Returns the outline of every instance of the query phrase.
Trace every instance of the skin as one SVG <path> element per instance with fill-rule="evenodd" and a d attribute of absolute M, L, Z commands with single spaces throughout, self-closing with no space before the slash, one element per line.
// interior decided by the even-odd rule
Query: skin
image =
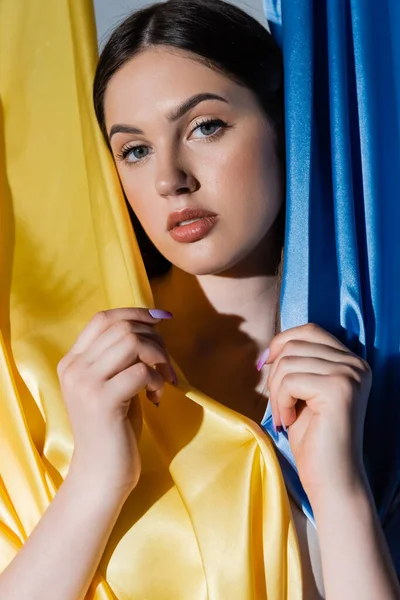
<path fill-rule="evenodd" d="M 151 146 L 153 153 L 137 167 L 116 163 L 127 196 L 152 241 L 174 265 L 171 275 L 152 285 L 156 300 L 161 297 L 175 317 L 161 322 L 142 308 L 119 308 L 95 314 L 57 369 L 74 436 L 74 453 L 69 472 L 57 495 L 9 567 L 0 576 L 0 600 L 84 600 L 121 508 L 139 480 L 141 465 L 136 438 L 139 424 L 136 394 L 145 387 L 153 403 L 161 397 L 165 381 L 173 383 L 167 347 L 178 361 L 193 384 L 258 421 L 267 397 L 261 405 L 246 404 L 261 384 L 254 379 L 258 355 L 268 344 L 271 353 L 262 371 L 266 373 L 275 423 L 289 425 L 289 438 L 301 479 L 314 510 L 321 553 L 326 598 L 330 600 L 397 600 L 400 590 L 374 505 L 362 462 L 362 432 L 371 379 L 370 367 L 327 332 L 312 323 L 274 335 L 274 318 L 277 297 L 275 269 L 279 253 L 274 221 L 282 202 L 281 178 L 270 129 L 251 93 L 181 54 L 149 51 L 127 63 L 111 80 L 106 96 L 107 130 L 117 123 L 132 124 L 146 131 L 141 140 Z M 194 244 L 181 245 L 171 240 L 164 227 L 169 213 L 193 202 L 219 213 L 220 220 L 212 235 Z M 167 123 L 164 114 L 193 93 L 208 91 L 228 96 L 230 103 L 203 102 L 177 123 Z M 199 116 L 223 116 L 233 126 L 212 144 L 187 135 Z M 114 154 L 134 136 L 120 132 L 111 139 Z M 306 588 L 303 598 L 312 598 Z M 180 294 L 172 293 L 179 283 Z"/>
<path fill-rule="evenodd" d="M 190 54 L 166 48 L 146 50 L 124 65 L 110 81 L 105 100 L 106 131 L 120 123 L 141 128 L 144 134 L 117 133 L 110 140 L 119 175 L 128 200 L 153 243 L 173 265 L 172 274 L 153 285 L 155 300 L 161 299 L 176 317 L 161 330 L 168 346 L 192 383 L 250 417 L 258 418 L 260 406 L 246 406 L 255 383 L 234 372 L 246 373 L 255 357 L 233 330 L 245 332 L 251 345 L 260 352 L 270 346 L 270 355 L 265 367 L 276 425 L 289 425 L 289 438 L 301 479 L 315 512 L 320 538 L 326 598 L 397 598 L 400 590 L 377 517 L 362 460 L 362 436 L 366 406 L 371 385 L 371 372 L 367 363 L 352 353 L 335 338 L 317 326 L 310 324 L 275 335 L 271 314 L 275 314 L 277 298 L 275 271 L 278 256 L 276 232 L 273 225 L 283 201 L 284 189 L 271 128 L 252 92 L 207 67 L 192 60 Z M 169 212 L 198 204 L 221 216 L 212 233 L 199 242 L 188 244 L 175 243 L 165 228 Z M 174 124 L 165 119 L 169 111 L 192 95 L 206 91 L 217 93 L 228 99 L 228 103 L 213 101 L 202 102 Z M 190 134 L 200 117 L 220 118 L 230 126 L 220 136 L 197 139 Z M 146 146 L 139 155 L 146 157 L 133 166 L 121 159 L 121 149 L 140 143 Z M 342 543 L 352 528 L 357 538 L 345 547 Z M 138 157 L 131 152 L 126 158 L 134 162 Z M 232 369 L 232 364 L 241 364 L 241 369 Z M 177 285 L 181 293 L 172 294 Z M 215 379 L 223 382 L 219 389 Z"/>
<path fill-rule="evenodd" d="M 275 221 L 284 200 L 284 177 L 276 155 L 274 135 L 269 123 L 252 92 L 192 59 L 190 54 L 166 48 L 155 48 L 141 53 L 121 68 L 110 81 L 105 95 L 105 116 L 107 131 L 117 124 L 126 124 L 142 129 L 143 135 L 119 132 L 113 135 L 110 142 L 120 178 L 127 198 L 153 243 L 174 266 L 166 278 L 152 282 L 156 306 L 160 303 L 174 314 L 174 323 L 163 323 L 159 328 L 170 351 L 192 383 L 232 408 L 258 421 L 262 418 L 266 408 L 265 373 L 258 374 L 255 368 L 258 357 L 275 333 L 275 318 L 278 296 L 276 271 L 281 251 Z M 166 229 L 168 214 L 183 207 L 199 205 L 218 214 L 219 222 L 210 235 L 196 243 L 181 244 L 173 240 Z M 207 100 L 200 103 L 173 124 L 167 121 L 166 114 L 186 99 L 201 92 L 216 93 L 229 101 Z M 222 119 L 229 127 L 207 126 L 194 130 L 201 121 L 210 118 Z M 124 162 L 121 151 L 134 145 L 142 145 L 141 149 L 130 153 Z M 240 360 L 245 367 L 232 376 L 231 364 Z M 216 368 L 220 371 L 220 379 L 210 376 Z M 214 363 L 216 355 L 223 357 L 219 365 Z M 181 291 L 178 297 L 173 291 L 178 287 Z M 178 328 L 180 332 L 179 341 L 174 333 Z"/>

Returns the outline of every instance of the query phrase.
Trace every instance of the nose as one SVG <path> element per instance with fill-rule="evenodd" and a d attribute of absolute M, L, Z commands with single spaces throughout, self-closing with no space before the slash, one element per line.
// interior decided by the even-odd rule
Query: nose
<path fill-rule="evenodd" d="M 185 193 L 190 193 L 196 190 L 196 181 L 189 168 L 184 168 L 182 164 L 178 161 L 176 157 L 174 158 L 171 152 L 171 157 L 165 157 L 158 162 L 156 175 L 155 178 L 155 187 L 158 194 L 163 197 L 173 196 Z"/>

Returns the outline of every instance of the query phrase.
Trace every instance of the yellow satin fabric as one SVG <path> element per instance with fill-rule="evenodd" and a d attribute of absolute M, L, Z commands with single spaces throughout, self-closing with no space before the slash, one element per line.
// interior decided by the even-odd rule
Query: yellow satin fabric
<path fill-rule="evenodd" d="M 0 443 L 0 572 L 9 564 L 47 508 L 68 470 L 74 443 L 55 368 L 94 314 L 99 310 L 125 306 L 154 307 L 152 292 L 133 233 L 114 166 L 97 126 L 91 102 L 91 88 L 97 56 L 93 6 L 85 0 L 0 0 Z M 129 600 L 301 600 L 302 582 L 298 545 L 287 494 L 272 444 L 257 424 L 191 387 L 175 363 L 181 379 L 178 390 L 168 384 L 159 410 L 141 396 L 143 423 L 140 445 L 143 467 L 140 482 L 127 501 L 112 534 L 87 598 Z"/>

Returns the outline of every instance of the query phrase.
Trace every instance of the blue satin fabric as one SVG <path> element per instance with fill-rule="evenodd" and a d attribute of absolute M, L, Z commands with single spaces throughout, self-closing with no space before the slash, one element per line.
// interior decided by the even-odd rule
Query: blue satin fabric
<path fill-rule="evenodd" d="M 365 464 L 381 521 L 389 543 L 397 570 L 400 575 L 400 192 L 400 1 L 395 0 L 263 0 L 265 13 L 274 37 L 282 49 L 284 58 L 287 167 L 287 209 L 285 263 L 281 301 L 282 330 L 309 322 L 315 322 L 336 336 L 351 349 L 369 362 L 373 372 L 373 383 L 365 424 L 364 451 Z M 284 447 L 289 465 L 293 458 L 290 451 L 281 440 L 282 433 L 277 435 L 277 447 Z M 306 502 L 303 491 L 298 487 L 300 503 Z M 273 429 L 267 426 L 266 429 L 273 439 Z M 265 427 L 269 421 L 267 413 L 263 421 Z"/>
<path fill-rule="evenodd" d="M 272 411 L 269 403 L 267 409 L 261 423 L 261 425 L 271 438 L 274 443 L 277 450 L 277 455 L 288 492 L 315 527 L 315 522 L 312 508 L 300 480 L 293 455 L 291 451 L 287 433 L 283 431 L 281 432 L 275 432 L 273 426 Z"/>

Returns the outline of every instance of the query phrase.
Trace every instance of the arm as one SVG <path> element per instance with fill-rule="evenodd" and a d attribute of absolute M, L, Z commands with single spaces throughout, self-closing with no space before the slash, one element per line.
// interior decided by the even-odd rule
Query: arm
<path fill-rule="evenodd" d="M 400 588 L 390 554 L 378 520 L 363 461 L 363 442 L 365 415 L 372 382 L 372 371 L 367 362 L 349 350 L 336 338 L 315 324 L 309 324 L 281 332 L 270 342 L 270 350 L 266 364 L 272 364 L 267 384 L 270 394 L 271 409 L 276 426 L 288 426 L 288 437 L 301 481 L 313 508 L 321 551 L 322 566 L 327 600 L 400 600 Z"/>
<path fill-rule="evenodd" d="M 112 530 L 126 499 L 137 484 L 140 476 L 141 463 L 134 425 L 133 409 L 141 390 L 145 388 L 149 399 L 158 403 L 163 391 L 164 380 L 173 381 L 169 360 L 160 337 L 151 327 L 162 318 L 170 318 L 171 314 L 158 311 L 156 318 L 145 308 L 121 308 L 97 313 L 82 332 L 71 350 L 59 363 L 57 369 L 74 436 L 74 454 L 68 475 L 49 507 L 25 544 L 0 578 L 0 600 L 83 600 L 94 576 Z M 149 365 L 163 369 L 164 377 Z"/>
<path fill-rule="evenodd" d="M 0 600 L 83 600 L 94 576 L 110 534 L 125 501 L 120 494 L 113 493 L 103 485 L 95 485 L 88 480 L 87 472 L 84 477 L 71 465 L 68 475 L 49 507 L 24 545 L 9 566 L 0 576 Z"/>
<path fill-rule="evenodd" d="M 398 600 L 400 596 L 400 586 L 393 566 L 388 548 L 376 511 L 371 492 L 365 476 L 355 483 L 353 489 L 345 494 L 329 494 L 312 502 L 320 546 L 325 591 L 327 600 Z"/>

